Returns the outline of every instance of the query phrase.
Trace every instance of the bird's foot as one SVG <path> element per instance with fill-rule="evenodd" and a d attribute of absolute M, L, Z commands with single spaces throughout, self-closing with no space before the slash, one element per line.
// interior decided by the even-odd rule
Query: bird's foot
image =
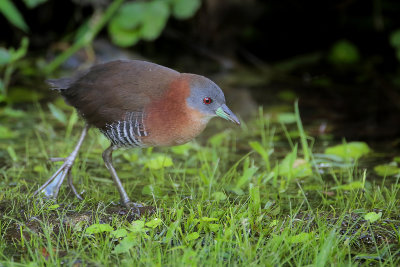
<path fill-rule="evenodd" d="M 78 199 L 82 200 L 82 198 L 77 192 L 75 188 L 72 183 L 71 173 L 71 169 L 76 158 L 78 154 L 80 148 L 89 128 L 89 124 L 86 124 L 82 131 L 81 135 L 74 149 L 68 157 L 64 158 L 53 158 L 49 159 L 54 162 L 55 161 L 63 161 L 62 166 L 34 193 L 34 195 L 42 193 L 47 197 L 56 199 L 60 188 L 66 176 L 68 176 L 68 181 L 71 188 L 73 192 Z"/>
<path fill-rule="evenodd" d="M 65 178 L 68 177 L 68 183 L 75 196 L 80 200 L 84 200 L 83 199 L 74 186 L 72 181 L 71 170 L 73 163 L 75 159 L 75 155 L 71 155 L 66 158 L 50 158 L 50 161 L 55 162 L 60 161 L 64 161 L 61 167 L 54 173 L 52 177 L 45 182 L 34 194 L 35 195 L 39 193 L 43 193 L 45 197 L 55 199 L 57 198 L 59 190 Z"/>
<path fill-rule="evenodd" d="M 128 199 L 123 199 L 121 201 L 124 207 L 133 212 L 136 216 L 140 217 L 142 213 L 141 212 L 140 208 L 144 207 L 143 206 L 142 204 L 133 202 Z"/>

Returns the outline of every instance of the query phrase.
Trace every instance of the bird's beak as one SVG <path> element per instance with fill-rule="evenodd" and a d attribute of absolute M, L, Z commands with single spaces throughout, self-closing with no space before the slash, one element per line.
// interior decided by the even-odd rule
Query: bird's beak
<path fill-rule="evenodd" d="M 224 104 L 216 110 L 216 115 L 227 120 L 231 121 L 236 124 L 239 125 L 240 125 L 240 121 L 239 120 L 233 112 Z"/>

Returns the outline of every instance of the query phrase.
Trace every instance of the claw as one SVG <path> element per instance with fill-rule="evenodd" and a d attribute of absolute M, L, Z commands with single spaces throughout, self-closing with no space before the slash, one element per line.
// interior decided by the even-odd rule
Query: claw
<path fill-rule="evenodd" d="M 55 199 L 57 198 L 60 187 L 69 171 L 68 169 L 66 170 L 60 168 L 56 173 L 57 174 L 54 178 L 47 186 L 43 187 L 34 193 L 37 194 L 38 192 L 42 192 L 47 197 Z"/>
<path fill-rule="evenodd" d="M 65 177 L 66 173 L 67 171 L 68 173 L 68 167 L 65 173 L 64 168 L 66 167 L 66 163 L 64 163 L 53 175 L 53 176 L 44 183 L 38 190 L 34 192 L 34 195 L 39 194 L 37 193 L 43 192 L 47 197 L 56 198 L 58 194 L 58 190 L 62 183 Z"/>

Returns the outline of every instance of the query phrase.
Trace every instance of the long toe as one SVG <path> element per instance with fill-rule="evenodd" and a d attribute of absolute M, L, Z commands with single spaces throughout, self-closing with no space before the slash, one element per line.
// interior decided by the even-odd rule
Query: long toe
<path fill-rule="evenodd" d="M 60 171 L 50 183 L 41 190 L 41 191 L 46 197 L 51 198 L 57 198 L 59 190 L 65 177 L 70 171 L 71 170 L 67 167 Z"/>
<path fill-rule="evenodd" d="M 73 186 L 73 182 L 71 172 L 69 172 L 68 175 L 68 183 L 75 196 L 76 196 L 78 200 L 82 201 L 83 200 L 82 196 L 78 193 L 74 185 Z"/>

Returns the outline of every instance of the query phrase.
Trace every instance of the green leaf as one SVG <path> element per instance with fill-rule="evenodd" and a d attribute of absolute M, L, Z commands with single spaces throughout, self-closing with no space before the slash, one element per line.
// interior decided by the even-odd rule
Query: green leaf
<path fill-rule="evenodd" d="M 26 112 L 22 110 L 16 109 L 11 108 L 13 107 L 8 106 L 1 110 L 0 111 L 0 115 L 2 116 L 6 116 L 10 118 L 22 118 L 27 116 L 27 112 Z"/>
<path fill-rule="evenodd" d="M 199 0 L 172 0 L 171 2 L 173 15 L 178 19 L 187 19 L 193 16 L 200 7 L 201 5 L 201 1 Z"/>
<path fill-rule="evenodd" d="M 111 38 L 114 44 L 115 44 L 122 47 L 127 47 L 135 45 L 140 39 L 140 31 L 138 30 L 127 30 L 122 28 L 116 23 L 112 21 L 109 25 L 108 28 Z"/>
<path fill-rule="evenodd" d="M 344 160 L 355 160 L 371 152 L 371 150 L 368 145 L 364 142 L 348 142 L 350 143 L 342 144 L 326 148 L 325 150 L 325 154 L 334 155 L 338 156 Z"/>
<path fill-rule="evenodd" d="M 130 234 L 122 240 L 114 249 L 112 253 L 117 254 L 125 253 L 127 252 L 136 245 L 138 244 L 138 237 L 134 235 Z"/>
<path fill-rule="evenodd" d="M 173 163 L 172 158 L 166 155 L 162 154 L 157 154 L 145 162 L 145 166 L 150 169 L 158 170 L 159 169 L 173 166 Z"/>
<path fill-rule="evenodd" d="M 185 144 L 171 147 L 171 151 L 176 154 L 180 155 L 184 155 L 185 156 L 189 155 L 189 152 L 192 147 L 192 145 L 191 143 L 187 143 Z"/>
<path fill-rule="evenodd" d="M 18 157 L 13 147 L 12 146 L 8 146 L 7 149 L 7 151 L 9 155 L 13 161 L 13 162 L 17 162 L 18 161 Z"/>
<path fill-rule="evenodd" d="M 28 31 L 28 27 L 23 18 L 21 14 L 12 2 L 13 1 L 5 0 L 1 0 L 0 3 L 0 13 L 1 13 L 6 17 L 8 21 L 16 27 L 26 32 Z"/>
<path fill-rule="evenodd" d="M 113 42 L 118 45 L 126 47 L 136 44 L 140 39 L 153 40 L 159 36 L 164 28 L 169 16 L 169 8 L 166 0 L 154 0 L 147 2 L 133 2 L 125 3 L 118 11 L 118 12 L 109 23 L 108 30 Z"/>
<path fill-rule="evenodd" d="M 261 207 L 260 190 L 260 186 L 257 185 L 255 186 L 252 184 L 249 185 L 250 202 L 250 206 L 253 212 L 257 213 L 257 214 L 261 211 Z"/>
<path fill-rule="evenodd" d="M 43 173 L 45 171 L 45 167 L 44 169 L 43 165 L 36 165 L 35 167 L 34 165 L 33 171 L 39 173 Z"/>
<path fill-rule="evenodd" d="M 6 126 L 0 125 L 0 139 L 9 139 L 14 138 L 18 136 L 18 134 L 17 132 L 12 130 L 8 127 Z"/>
<path fill-rule="evenodd" d="M 312 171 L 311 164 L 305 160 L 300 158 L 297 158 L 297 145 L 292 152 L 286 155 L 284 159 L 281 162 L 278 167 L 278 174 L 281 176 L 287 177 L 288 179 L 297 178 L 303 178 L 312 175 Z"/>
<path fill-rule="evenodd" d="M 391 33 L 390 36 L 390 42 L 391 46 L 393 46 L 395 48 L 400 48 L 400 29 L 397 29 L 397 30 Z"/>
<path fill-rule="evenodd" d="M 186 241 L 190 241 L 198 239 L 200 235 L 199 234 L 198 232 L 194 232 L 189 234 L 185 237 L 185 238 Z"/>
<path fill-rule="evenodd" d="M 331 62 L 335 64 L 351 64 L 355 63 L 360 60 L 360 57 L 358 49 L 354 44 L 346 40 L 340 40 L 334 44 L 330 52 L 329 57 L 328 57 Z"/>
<path fill-rule="evenodd" d="M 219 224 L 209 224 L 207 225 L 210 230 L 210 231 L 214 232 L 218 232 L 220 228 L 221 225 Z"/>
<path fill-rule="evenodd" d="M 55 106 L 54 104 L 50 103 L 48 103 L 48 106 L 53 117 L 57 119 L 60 122 L 65 125 L 67 124 L 67 117 L 63 111 Z"/>
<path fill-rule="evenodd" d="M 90 38 L 91 30 L 90 25 L 90 21 L 88 18 L 86 21 L 82 22 L 78 29 L 77 29 L 75 33 L 74 40 L 76 42 L 84 42 L 86 38 Z"/>
<path fill-rule="evenodd" d="M 218 219 L 216 218 L 205 217 L 201 217 L 201 221 L 203 222 L 207 222 L 218 221 Z"/>
<path fill-rule="evenodd" d="M 174 222 L 173 223 L 169 225 L 167 233 L 165 236 L 163 241 L 166 243 L 170 242 L 171 240 L 174 236 L 177 229 L 178 229 L 179 232 L 179 228 L 178 226 L 180 222 L 178 221 L 176 221 Z"/>
<path fill-rule="evenodd" d="M 278 122 L 286 124 L 296 123 L 296 115 L 293 113 L 279 113 L 277 118 Z"/>
<path fill-rule="evenodd" d="M 135 1 L 133 2 L 129 2 L 122 5 L 118 12 L 114 17 L 112 20 L 114 23 L 118 24 L 118 26 L 126 30 L 133 30 L 138 28 L 142 22 L 144 18 L 146 10 L 148 7 L 148 3 L 144 2 Z"/>
<path fill-rule="evenodd" d="M 227 197 L 224 192 L 216 191 L 218 192 L 213 192 L 212 194 L 212 198 L 217 201 L 222 201 L 226 199 Z"/>
<path fill-rule="evenodd" d="M 359 181 L 355 181 L 348 184 L 342 185 L 335 187 L 334 187 L 331 189 L 340 190 L 349 191 L 358 189 L 362 189 L 364 186 L 363 182 Z"/>
<path fill-rule="evenodd" d="M 270 229 L 271 228 L 275 226 L 278 224 L 278 220 L 275 219 L 271 221 L 269 225 Z"/>
<path fill-rule="evenodd" d="M 146 223 L 145 226 L 146 226 L 153 229 L 157 227 L 162 224 L 162 220 L 158 218 L 154 218 L 154 219 Z"/>
<path fill-rule="evenodd" d="M 139 41 L 141 37 L 140 26 L 143 20 L 146 7 L 147 3 L 134 1 L 136 2 L 130 2 L 123 4 L 114 17 L 113 17 L 108 25 L 108 31 L 111 37 L 112 41 L 116 44 L 120 46 L 125 47 L 131 46 L 135 44 Z"/>
<path fill-rule="evenodd" d="M 269 162 L 269 156 L 272 152 L 272 150 L 271 149 L 267 151 L 259 142 L 255 141 L 250 141 L 249 144 L 253 150 L 260 154 L 266 163 Z"/>
<path fill-rule="evenodd" d="M 322 247 L 320 248 L 316 257 L 314 266 L 318 267 L 327 266 L 327 262 L 330 258 L 329 256 L 335 251 L 331 249 L 333 248 L 336 242 L 335 241 L 336 233 L 334 229 L 332 229 L 329 233 L 329 235 L 324 239 L 322 243 Z"/>
<path fill-rule="evenodd" d="M 371 223 L 378 221 L 382 216 L 382 212 L 377 213 L 375 212 L 370 212 L 364 215 L 364 219 L 370 222 Z"/>
<path fill-rule="evenodd" d="M 48 0 L 24 0 L 25 5 L 29 8 L 31 8 L 31 9 L 36 7 L 37 6 L 42 4 L 46 2 Z"/>
<path fill-rule="evenodd" d="M 123 229 L 119 229 L 112 231 L 110 234 L 111 236 L 115 238 L 119 238 L 126 237 L 128 233 L 127 230 Z"/>
<path fill-rule="evenodd" d="M 249 158 L 246 158 L 244 164 L 243 170 L 243 174 L 239 177 L 236 183 L 235 187 L 239 189 L 242 188 L 252 179 L 259 168 L 254 166 L 253 163 L 251 166 Z"/>
<path fill-rule="evenodd" d="M 59 208 L 61 206 L 58 204 L 53 204 L 55 205 L 50 205 L 48 208 L 49 211 L 55 210 Z"/>
<path fill-rule="evenodd" d="M 378 175 L 383 176 L 390 176 L 400 174 L 400 168 L 398 167 L 396 162 L 392 162 L 394 163 L 384 164 L 378 165 L 374 167 L 374 170 Z"/>
<path fill-rule="evenodd" d="M 0 66 L 1 66 L 5 65 L 11 62 L 11 57 L 12 59 L 10 52 L 6 49 L 2 47 L 0 47 Z"/>
<path fill-rule="evenodd" d="M 228 139 L 230 132 L 228 129 L 227 131 L 225 131 L 218 133 L 214 135 L 208 139 L 208 142 L 214 146 L 221 146 L 224 140 Z"/>
<path fill-rule="evenodd" d="M 148 7 L 146 9 L 142 23 L 141 35 L 143 39 L 150 41 L 156 39 L 161 33 L 164 28 L 169 17 L 169 9 L 166 1 L 162 0 L 155 0 L 147 3 Z"/>
<path fill-rule="evenodd" d="M 109 224 L 94 224 L 85 229 L 85 233 L 88 234 L 93 234 L 106 232 L 110 232 L 114 230 Z"/>
<path fill-rule="evenodd" d="M 314 237 L 314 234 L 312 232 L 308 233 L 305 232 L 292 236 L 287 237 L 287 242 L 290 244 L 304 243 L 310 240 Z"/>
<path fill-rule="evenodd" d="M 283 161 L 282 161 L 280 166 L 279 167 L 279 175 L 289 175 L 290 172 L 290 178 L 303 178 L 312 175 L 312 171 L 311 164 L 305 160 L 300 158 L 296 158 L 293 162 L 288 160 L 287 162 Z M 289 163 L 293 163 L 291 166 L 287 165 Z"/>
<path fill-rule="evenodd" d="M 142 190 L 142 194 L 152 196 L 158 197 L 162 197 L 163 195 L 163 193 L 160 187 L 155 186 L 151 185 L 145 185 Z"/>
<path fill-rule="evenodd" d="M 26 55 L 28 49 L 29 43 L 29 39 L 26 37 L 24 37 L 21 42 L 20 47 L 15 51 L 11 53 L 11 61 L 14 62 L 20 59 Z"/>
<path fill-rule="evenodd" d="M 145 231 L 145 225 L 144 221 L 138 220 L 132 222 L 130 227 L 129 228 L 130 231 L 134 233 L 138 233 L 143 231 L 144 229 Z"/>
<path fill-rule="evenodd" d="M 124 159 L 131 162 L 137 162 L 138 158 L 139 160 L 139 155 L 135 153 L 131 153 L 123 151 L 125 152 L 122 154 Z"/>

